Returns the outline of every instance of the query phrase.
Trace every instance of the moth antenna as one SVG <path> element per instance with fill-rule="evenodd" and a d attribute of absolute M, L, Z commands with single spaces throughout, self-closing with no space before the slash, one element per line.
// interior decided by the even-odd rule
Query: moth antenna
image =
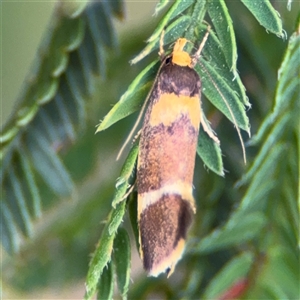
<path fill-rule="evenodd" d="M 131 193 L 134 189 L 136 185 L 136 180 L 133 185 L 130 186 L 128 190 L 125 194 L 121 199 L 120 202 L 126 199 Z"/>
<path fill-rule="evenodd" d="M 196 53 L 195 54 L 196 57 L 200 57 L 200 55 L 205 44 L 208 38 L 210 31 L 211 27 L 208 23 L 207 31 L 204 36 L 198 49 Z"/>
<path fill-rule="evenodd" d="M 240 141 L 242 147 L 243 157 L 244 162 L 246 165 L 246 155 L 245 146 L 242 138 L 240 129 L 239 128 L 235 117 L 232 110 L 229 105 L 227 101 L 216 84 L 215 83 L 209 73 L 206 69 L 204 65 L 199 61 L 199 63 L 205 72 L 216 89 L 224 102 L 232 118 L 234 125 L 236 128 Z"/>
<path fill-rule="evenodd" d="M 158 70 L 152 86 L 148 94 L 147 95 L 146 100 L 145 100 L 138 117 L 136 121 L 127 138 L 123 144 L 117 156 L 116 160 L 120 160 L 119 159 L 123 152 L 125 148 L 131 139 L 138 126 L 143 114 L 146 107 L 148 101 L 153 91 L 154 87 L 156 83 L 162 67 L 163 66 L 163 62 L 162 62 Z M 163 57 L 165 52 L 164 51 L 163 44 L 164 46 L 164 40 L 165 30 L 163 29 L 161 34 L 160 41 L 160 49 L 158 55 L 159 53 L 159 55 L 161 59 Z"/>
<path fill-rule="evenodd" d="M 208 24 L 206 33 L 205 34 L 197 51 L 193 56 L 193 63 L 192 61 L 193 66 L 195 66 L 197 62 L 198 60 L 199 62 L 200 55 L 203 49 L 208 38 L 210 32 L 211 26 Z"/>
<path fill-rule="evenodd" d="M 123 152 L 125 148 L 128 144 L 132 138 L 133 135 L 136 130 L 137 126 L 138 126 L 141 119 L 146 106 L 147 100 L 148 100 L 147 98 L 143 105 L 140 112 L 138 117 L 134 125 L 126 139 L 118 153 L 116 160 L 120 160 L 119 159 Z M 149 96 L 146 97 L 149 98 Z"/>
<path fill-rule="evenodd" d="M 163 63 L 162 63 L 159 68 L 157 74 L 155 78 L 152 86 L 150 90 L 147 95 L 138 117 L 136 121 L 127 138 L 123 144 L 117 156 L 116 160 L 120 160 L 119 159 L 123 152 L 125 148 L 128 144 L 129 142 L 132 138 L 140 122 L 144 112 L 147 105 L 147 103 L 152 93 L 158 77 L 160 73 Z"/>

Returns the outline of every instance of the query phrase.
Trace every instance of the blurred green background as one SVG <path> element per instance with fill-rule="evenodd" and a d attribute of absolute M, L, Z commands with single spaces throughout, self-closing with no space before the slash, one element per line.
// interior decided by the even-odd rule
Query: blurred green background
<path fill-rule="evenodd" d="M 25 0 L 21 0 L 16 2 L 10 1 L 2 1 L 0 6 L 1 12 L 1 52 L 2 85 L 1 100 L 2 109 L 1 114 L 1 126 L 7 120 L 20 93 L 21 88 L 24 81 L 29 74 L 32 65 L 36 56 L 38 47 L 47 29 L 51 22 L 51 17 L 56 1 L 51 1 L 43 0 L 36 2 Z M 149 20 L 153 14 L 156 3 L 155 1 L 139 1 L 135 2 L 129 1 L 125 1 L 125 18 L 123 22 L 115 21 L 116 29 L 121 38 L 126 36 L 126 32 L 130 32 L 134 28 L 139 27 L 146 19 L 149 24 Z M 154 27 L 155 18 L 151 22 Z"/>

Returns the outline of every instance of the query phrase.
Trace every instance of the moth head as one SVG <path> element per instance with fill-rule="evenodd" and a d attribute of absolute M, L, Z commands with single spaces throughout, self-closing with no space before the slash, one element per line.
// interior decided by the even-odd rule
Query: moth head
<path fill-rule="evenodd" d="M 183 49 L 187 42 L 189 42 L 187 39 L 183 38 L 179 38 L 176 42 L 173 49 L 172 58 L 172 63 L 181 66 L 187 66 L 192 67 L 192 59 L 190 55 L 185 51 Z"/>

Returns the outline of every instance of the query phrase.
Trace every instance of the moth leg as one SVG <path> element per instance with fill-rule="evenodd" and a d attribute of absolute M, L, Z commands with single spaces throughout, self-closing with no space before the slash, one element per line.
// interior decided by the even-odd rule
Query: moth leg
<path fill-rule="evenodd" d="M 194 67 L 199 60 L 201 53 L 202 49 L 203 49 L 206 42 L 208 38 L 211 27 L 208 23 L 207 31 L 204 36 L 200 45 L 197 51 L 192 57 L 192 66 Z"/>
<path fill-rule="evenodd" d="M 133 139 L 133 143 L 140 137 L 142 129 L 140 129 L 136 134 Z"/>
<path fill-rule="evenodd" d="M 128 189 L 124 196 L 122 198 L 120 202 L 124 200 L 131 194 L 134 189 L 136 185 L 136 181 L 130 186 L 128 186 Z"/>

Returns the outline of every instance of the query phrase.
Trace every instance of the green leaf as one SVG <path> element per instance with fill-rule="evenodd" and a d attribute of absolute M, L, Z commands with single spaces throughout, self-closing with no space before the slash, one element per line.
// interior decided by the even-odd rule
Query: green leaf
<path fill-rule="evenodd" d="M 106 51 L 116 46 L 111 15 L 115 9 L 110 2 L 99 2 L 88 5 L 86 1 L 80 3 L 63 3 L 57 5 L 47 35 L 43 38 L 43 43 L 34 61 L 34 66 L 28 80 L 24 86 L 17 105 L 13 113 L 1 132 L 1 184 L 5 195 L 2 200 L 5 208 L 12 211 L 4 215 L 11 215 L 10 220 L 16 223 L 23 233 L 29 234 L 29 225 L 34 217 L 41 215 L 41 189 L 50 188 L 59 198 L 70 196 L 74 190 L 74 184 L 70 174 L 59 157 L 59 151 L 66 148 L 76 140 L 78 132 L 83 128 L 86 121 L 85 102 L 93 93 L 93 75 L 99 74 L 104 75 L 104 57 Z M 6 245 L 17 245 L 13 240 L 17 238 L 9 235 L 17 232 L 13 230 L 7 230 L 6 239 L 12 238 L 12 242 L 5 242 Z M 11 252 L 18 249 L 7 247 L 7 251 Z M 11 168 L 15 168 L 19 172 L 14 175 Z M 43 200 L 47 203 L 50 199 Z M 103 45 L 107 47 L 105 51 Z"/>
<path fill-rule="evenodd" d="M 160 36 L 166 25 L 171 20 L 177 16 L 183 13 L 188 7 L 192 5 L 193 1 L 188 1 L 176 0 L 174 4 L 170 7 L 169 11 L 165 14 L 163 18 L 157 26 L 153 33 L 148 40 L 148 42 L 151 42 L 155 40 L 159 39 Z M 156 14 L 160 11 L 167 5 L 169 1 L 161 0 L 157 5 L 155 9 L 155 14 Z"/>
<path fill-rule="evenodd" d="M 4 202 L 2 198 L 1 197 L 0 206 L 0 213 L 1 219 L 0 217 L 1 235 L 1 242 L 3 246 L 5 249 L 9 249 L 13 252 L 18 252 L 20 247 L 20 242 L 18 238 L 17 222 L 14 221 L 14 217 L 18 216 L 17 215 L 14 210 L 10 209 L 12 208 L 7 207 L 7 203 Z"/>
<path fill-rule="evenodd" d="M 32 128 L 27 136 L 28 140 L 27 144 L 28 146 L 28 151 L 27 155 L 31 158 L 33 164 L 37 171 L 53 191 L 55 193 L 58 195 L 62 195 L 66 196 L 70 194 L 74 188 L 74 184 L 68 172 L 63 164 L 49 143 L 47 139 L 43 137 L 39 129 Z"/>
<path fill-rule="evenodd" d="M 299 292 L 299 271 L 294 266 L 298 266 L 299 261 L 295 252 L 288 248 L 280 245 L 271 247 L 269 252 L 268 259 L 259 277 L 261 287 L 269 291 L 275 295 L 284 295 L 284 299 L 297 299 Z M 274 286 L 278 287 L 274 291 Z M 292 277 L 295 280 L 291 280 Z"/>
<path fill-rule="evenodd" d="M 24 235 L 28 236 L 32 236 L 32 225 L 30 215 L 28 208 L 26 204 L 26 200 L 24 196 L 24 192 L 22 188 L 22 185 L 18 176 L 14 169 L 15 168 L 11 168 L 8 173 L 9 181 L 5 182 L 10 188 L 12 194 L 6 195 L 11 200 L 9 204 L 10 208 L 13 212 L 15 220 L 19 227 L 22 231 Z"/>
<path fill-rule="evenodd" d="M 131 253 L 130 240 L 128 234 L 125 229 L 119 228 L 118 232 L 114 241 L 114 246 L 113 244 L 114 251 L 113 256 L 116 274 L 118 286 L 119 291 L 123 299 L 127 299 L 127 294 L 129 286 L 130 281 L 131 261 Z"/>
<path fill-rule="evenodd" d="M 135 166 L 138 150 L 138 142 L 135 142 L 135 144 L 132 148 L 123 166 L 120 176 L 116 185 L 116 191 L 112 203 L 113 209 L 104 229 L 101 238 L 91 261 L 86 282 L 86 292 L 85 299 L 91 299 L 91 298 L 95 292 L 97 282 L 102 273 L 104 268 L 108 261 L 110 261 L 113 248 L 116 252 L 116 246 L 121 247 L 121 253 L 114 253 L 120 257 L 115 257 L 116 261 L 116 269 L 119 287 L 121 294 L 125 297 L 128 289 L 130 265 L 130 245 L 125 236 L 124 230 L 121 230 L 117 241 L 115 239 L 116 234 L 122 221 L 125 211 L 126 206 L 125 195 L 129 185 L 129 181 Z M 128 260 L 124 260 L 126 256 Z M 124 268 L 127 271 L 124 273 Z"/>
<path fill-rule="evenodd" d="M 300 67 L 300 63 L 298 58 L 300 54 L 300 40 L 299 35 L 294 33 L 291 37 L 289 42 L 288 47 L 283 60 L 280 68 L 278 72 L 278 78 L 279 82 L 276 91 L 276 95 L 274 108 L 272 113 L 269 114 L 269 115 L 262 124 L 258 132 L 252 139 L 250 142 L 250 145 L 254 145 L 261 141 L 265 137 L 266 133 L 270 128 L 273 124 L 276 119 L 283 120 L 283 111 L 288 110 L 291 102 L 300 97 L 300 94 L 298 86 L 299 84 L 299 80 L 297 76 L 297 72 Z M 276 125 L 278 131 L 280 129 L 280 125 Z M 277 137 L 278 133 L 277 132 L 272 135 Z M 281 124 L 283 122 L 285 121 L 280 121 Z M 281 125 L 285 127 L 285 124 Z M 274 133 L 275 129 L 274 127 L 273 131 Z M 297 118 L 294 119 L 296 122 Z"/>
<path fill-rule="evenodd" d="M 111 259 L 112 252 L 113 248 L 113 244 L 115 237 L 117 231 L 123 219 L 125 213 L 126 201 L 123 201 L 118 204 L 115 209 L 113 209 L 103 230 L 102 235 L 98 244 L 91 260 L 87 276 L 86 283 L 86 288 L 85 299 L 91 299 L 95 293 L 97 288 L 97 284 L 99 279 L 102 274 L 104 269 L 107 264 Z"/>
<path fill-rule="evenodd" d="M 202 81 L 202 91 L 205 95 L 215 107 L 219 109 L 233 124 L 236 120 L 237 126 L 248 132 L 249 132 L 249 120 L 246 114 L 244 105 L 240 101 L 238 96 L 235 91 L 231 89 L 231 88 L 220 74 L 216 70 L 212 64 L 211 64 L 203 59 L 200 60 L 200 66 L 196 66 L 195 69 L 198 73 Z M 233 118 L 234 115 L 235 121 Z"/>
<path fill-rule="evenodd" d="M 208 13 L 216 30 L 220 43 L 223 52 L 228 66 L 235 76 L 237 75 L 236 63 L 237 59 L 237 50 L 235 36 L 232 21 L 227 9 L 226 5 L 224 0 L 219 0 L 217 1 L 208 1 Z"/>
<path fill-rule="evenodd" d="M 122 96 L 119 100 L 105 117 L 98 127 L 96 131 L 97 132 L 101 131 L 106 129 L 118 121 L 122 119 L 131 114 L 140 108 L 142 104 L 145 100 L 150 89 L 153 84 L 152 80 L 154 77 L 158 67 L 157 64 L 157 60 L 147 66 L 134 80 L 130 85 L 127 90 Z"/>
<path fill-rule="evenodd" d="M 177 19 L 167 27 L 166 28 L 164 34 L 164 41 L 163 41 L 166 45 L 174 41 L 183 36 L 183 34 L 191 23 L 191 17 L 188 15 L 183 15 Z M 139 61 L 141 60 L 153 51 L 159 49 L 160 41 L 160 37 L 157 37 L 157 38 L 149 43 L 148 44 L 135 58 L 131 60 L 131 64 L 135 64 Z"/>
<path fill-rule="evenodd" d="M 65 14 L 72 18 L 75 18 L 80 15 L 85 8 L 88 3 L 88 1 L 84 0 L 85 1 L 77 2 L 62 2 L 60 8 L 63 12 Z"/>
<path fill-rule="evenodd" d="M 129 195 L 128 208 L 130 221 L 133 231 L 135 239 L 137 249 L 140 249 L 139 241 L 139 237 L 138 218 L 138 208 L 137 201 L 138 203 L 137 197 L 137 193 L 138 192 L 134 191 Z"/>
<path fill-rule="evenodd" d="M 107 300 L 113 299 L 114 283 L 114 270 L 111 262 L 109 262 L 106 267 L 107 268 L 104 268 L 102 275 L 99 280 L 99 282 L 97 288 L 98 292 L 97 293 L 97 299 L 100 300 L 106 299 Z"/>
<path fill-rule="evenodd" d="M 197 152 L 200 157 L 203 161 L 206 166 L 214 172 L 221 176 L 224 176 L 224 171 L 223 166 L 222 155 L 221 151 L 220 146 L 215 143 L 201 127 L 198 142 L 197 148 Z"/>
<path fill-rule="evenodd" d="M 279 153 L 284 150 L 284 147 L 278 143 L 278 147 L 273 149 L 274 142 L 283 135 L 288 121 L 291 119 L 288 113 L 281 115 L 277 121 L 275 126 L 272 129 L 265 141 L 263 146 L 260 151 L 259 154 L 251 167 L 238 183 L 238 186 L 242 185 L 255 175 L 259 174 L 259 169 L 267 169 L 262 167 L 263 162 L 267 157 L 268 161 L 271 156 L 273 159 L 278 158 Z M 261 181 L 265 177 L 261 176 L 263 177 L 259 179 L 260 183 Z M 271 153 L 276 153 L 276 155 L 271 155 Z"/>
<path fill-rule="evenodd" d="M 212 30 L 210 30 L 208 38 L 202 51 L 202 55 L 206 58 L 204 59 L 211 64 L 213 68 L 217 70 L 218 74 L 224 79 L 229 87 L 237 94 L 239 101 L 243 103 L 246 106 L 251 107 L 249 100 L 245 92 L 245 88 L 238 73 L 233 73 L 231 68 L 227 63 L 221 40 Z M 202 40 L 207 30 L 207 27 L 200 26 L 199 28 L 202 32 L 200 36 L 199 35 L 199 40 Z"/>
<path fill-rule="evenodd" d="M 138 141 L 136 141 L 131 149 L 125 162 L 122 168 L 120 176 L 117 181 L 116 184 L 116 189 L 114 197 L 112 203 L 112 205 L 115 209 L 115 207 L 119 202 L 124 201 L 126 197 L 124 197 L 127 191 L 127 190 L 135 183 L 130 180 L 133 174 L 137 159 L 139 149 L 139 145 Z"/>
<path fill-rule="evenodd" d="M 299 226 L 299 215 L 295 216 L 293 212 L 296 208 L 296 202 L 299 195 L 298 183 L 299 173 L 298 155 L 296 148 L 299 143 L 299 124 L 298 120 L 299 104 L 299 89 L 295 83 L 299 79 L 297 75 L 300 63 L 295 57 L 299 55 L 298 49 L 300 42 L 299 33 L 294 33 L 290 39 L 280 70 L 273 112 L 268 115 L 259 130 L 255 143 L 262 143 L 261 148 L 252 166 L 239 184 L 250 184 L 237 211 L 243 215 L 263 210 L 268 222 L 267 231 L 262 232 L 261 237 L 257 240 L 259 249 L 264 252 L 265 258 L 260 272 L 255 273 L 256 288 L 248 291 L 247 298 L 267 297 L 292 299 L 298 296 L 299 274 L 297 258 L 298 234 L 295 228 Z"/>
<path fill-rule="evenodd" d="M 160 0 L 157 4 L 155 8 L 155 15 L 156 15 L 168 5 L 169 1 L 170 0 Z"/>
<path fill-rule="evenodd" d="M 19 153 L 21 162 L 21 167 L 24 172 L 24 176 L 26 179 L 27 184 L 28 182 L 28 187 L 30 196 L 29 196 L 32 200 L 32 206 L 33 216 L 36 217 L 40 217 L 42 212 L 41 211 L 41 199 L 39 191 L 35 181 L 34 174 L 27 156 L 22 154 L 23 153 Z M 28 201 L 30 199 L 26 199 L 30 206 L 30 201 Z"/>
<path fill-rule="evenodd" d="M 252 252 L 245 252 L 240 255 L 235 257 L 226 264 L 210 282 L 206 289 L 204 293 L 203 299 L 220 299 L 221 294 L 223 293 L 235 283 L 244 279 L 249 271 L 254 259 Z"/>
<path fill-rule="evenodd" d="M 297 99 L 299 99 L 300 93 L 298 87 L 298 79 L 296 74 L 300 67 L 300 63 L 298 57 L 300 54 L 300 40 L 299 35 L 293 34 L 291 37 L 286 53 L 279 72 L 279 80 L 276 92 L 274 111 L 268 116 L 262 124 L 256 136 L 252 137 L 251 145 L 256 144 L 264 139 L 264 143 L 254 163 L 248 171 L 243 177 L 239 183 L 240 185 L 250 180 L 257 173 L 264 159 L 269 159 L 269 154 L 274 147 L 274 143 L 283 139 L 287 132 L 286 131 L 290 126 L 291 123 L 294 129 L 297 133 L 297 124 L 292 124 L 293 122 L 297 120 Z"/>
<path fill-rule="evenodd" d="M 200 242 L 192 241 L 188 248 L 189 248 L 189 253 L 208 253 L 222 249 L 243 244 L 244 243 L 251 240 L 259 234 L 262 229 L 265 225 L 267 220 L 263 214 L 258 212 L 249 214 L 242 214 L 238 213 L 233 214 L 224 226 L 215 230 L 210 234 L 201 240 Z"/>
<path fill-rule="evenodd" d="M 266 30 L 276 34 L 278 36 L 282 38 L 285 36 L 285 35 L 282 28 L 282 22 L 277 11 L 273 8 L 269 1 L 269 0 L 258 1 L 246 0 L 241 0 L 241 1 L 250 11 L 262 26 L 266 28 Z"/>

